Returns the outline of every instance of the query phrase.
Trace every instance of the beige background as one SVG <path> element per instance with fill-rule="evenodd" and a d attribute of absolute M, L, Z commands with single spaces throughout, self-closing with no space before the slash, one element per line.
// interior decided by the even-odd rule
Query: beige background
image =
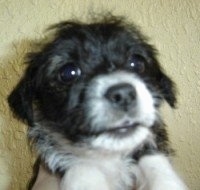
<path fill-rule="evenodd" d="M 172 78 L 176 81 L 178 88 L 178 97 L 179 101 L 177 110 L 173 111 L 166 105 L 164 110 L 165 120 L 169 128 L 170 137 L 174 148 L 177 150 L 177 155 L 174 159 L 174 164 L 180 174 L 185 180 L 192 190 L 200 190 L 200 145 L 199 141 L 200 129 L 200 52 L 200 0 L 95 0 L 18 0 L 1 0 L 0 3 L 0 103 L 0 189 L 3 190 L 3 183 L 7 181 L 11 178 L 8 190 L 22 190 L 26 189 L 26 183 L 31 174 L 31 167 L 34 159 L 28 147 L 26 139 L 26 126 L 14 119 L 8 109 L 6 101 L 6 97 L 12 88 L 18 81 L 24 68 L 23 63 L 23 57 L 30 47 L 30 41 L 42 37 L 45 28 L 50 24 L 76 16 L 77 18 L 86 19 L 88 11 L 101 12 L 101 10 L 110 10 L 119 15 L 125 15 L 132 21 L 141 26 L 142 30 L 150 37 L 152 43 L 156 45 L 160 53 L 160 60 L 164 67 Z"/>

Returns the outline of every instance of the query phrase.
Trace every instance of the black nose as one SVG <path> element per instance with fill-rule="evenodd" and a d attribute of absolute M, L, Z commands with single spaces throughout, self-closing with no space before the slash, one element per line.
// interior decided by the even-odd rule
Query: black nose
<path fill-rule="evenodd" d="M 131 85 L 127 83 L 121 83 L 123 84 L 118 84 L 113 86 L 109 88 L 105 94 L 105 96 L 109 101 L 112 105 L 116 107 L 125 110 L 123 111 L 127 111 L 134 105 L 136 98 L 136 92 L 135 88 Z"/>

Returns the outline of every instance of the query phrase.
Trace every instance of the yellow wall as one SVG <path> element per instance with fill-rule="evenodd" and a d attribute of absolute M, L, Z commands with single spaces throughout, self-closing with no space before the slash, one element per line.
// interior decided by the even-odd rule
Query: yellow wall
<path fill-rule="evenodd" d="M 46 25 L 70 18 L 74 16 L 85 19 L 89 10 L 99 11 L 102 10 L 111 10 L 115 13 L 125 15 L 131 20 L 140 25 L 144 32 L 150 36 L 152 43 L 156 45 L 160 52 L 160 60 L 169 74 L 177 83 L 179 95 L 178 96 L 179 102 L 177 110 L 171 111 L 169 107 L 165 106 L 164 112 L 165 120 L 169 127 L 170 137 L 174 148 L 177 149 L 177 156 L 174 160 L 177 169 L 192 190 L 200 190 L 200 184 L 200 148 L 199 138 L 200 130 L 200 62 L 200 4 L 200 0 L 94 0 L 22 0 L 18 1 L 12 0 L 7 1 L 5 0 L 0 2 L 0 101 L 0 189 L 3 189 L 3 183 L 8 177 L 8 172 L 11 180 L 8 190 L 21 190 L 25 189 L 25 185 L 31 174 L 31 167 L 34 160 L 27 145 L 26 136 L 26 127 L 21 123 L 14 119 L 8 109 L 6 101 L 6 97 L 19 78 L 23 70 L 22 62 L 24 53 L 28 52 L 30 41 L 41 37 Z"/>

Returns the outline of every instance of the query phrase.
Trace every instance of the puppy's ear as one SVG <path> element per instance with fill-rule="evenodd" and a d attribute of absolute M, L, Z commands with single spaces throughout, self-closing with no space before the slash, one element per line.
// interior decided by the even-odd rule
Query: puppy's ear
<path fill-rule="evenodd" d="M 162 92 L 164 99 L 168 102 L 171 107 L 175 108 L 177 100 L 176 97 L 176 90 L 174 82 L 166 75 L 163 73 L 162 72 L 160 80 L 160 84 Z"/>
<path fill-rule="evenodd" d="M 32 125 L 33 117 L 32 103 L 35 95 L 34 82 L 32 78 L 33 74 L 31 68 L 28 68 L 24 76 L 15 88 L 11 93 L 8 98 L 8 102 L 11 109 L 17 117 L 27 122 L 30 126 Z"/>

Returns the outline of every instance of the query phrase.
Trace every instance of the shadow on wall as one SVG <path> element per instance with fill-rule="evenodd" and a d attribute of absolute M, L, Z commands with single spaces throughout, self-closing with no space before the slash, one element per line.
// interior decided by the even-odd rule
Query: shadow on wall
<path fill-rule="evenodd" d="M 10 45 L 9 54 L 0 59 L 0 79 L 1 83 L 0 96 L 0 190 L 17 190 L 26 189 L 26 186 L 29 181 L 31 177 L 33 163 L 35 162 L 35 158 L 31 150 L 30 150 L 26 136 L 27 131 L 27 127 L 20 121 L 13 117 L 13 115 L 10 110 L 7 103 L 7 98 L 9 94 L 17 83 L 20 78 L 23 74 L 24 69 L 26 68 L 26 64 L 24 64 L 24 59 L 26 54 L 31 51 L 36 50 L 35 41 L 24 39 L 19 42 L 15 42 Z"/>

